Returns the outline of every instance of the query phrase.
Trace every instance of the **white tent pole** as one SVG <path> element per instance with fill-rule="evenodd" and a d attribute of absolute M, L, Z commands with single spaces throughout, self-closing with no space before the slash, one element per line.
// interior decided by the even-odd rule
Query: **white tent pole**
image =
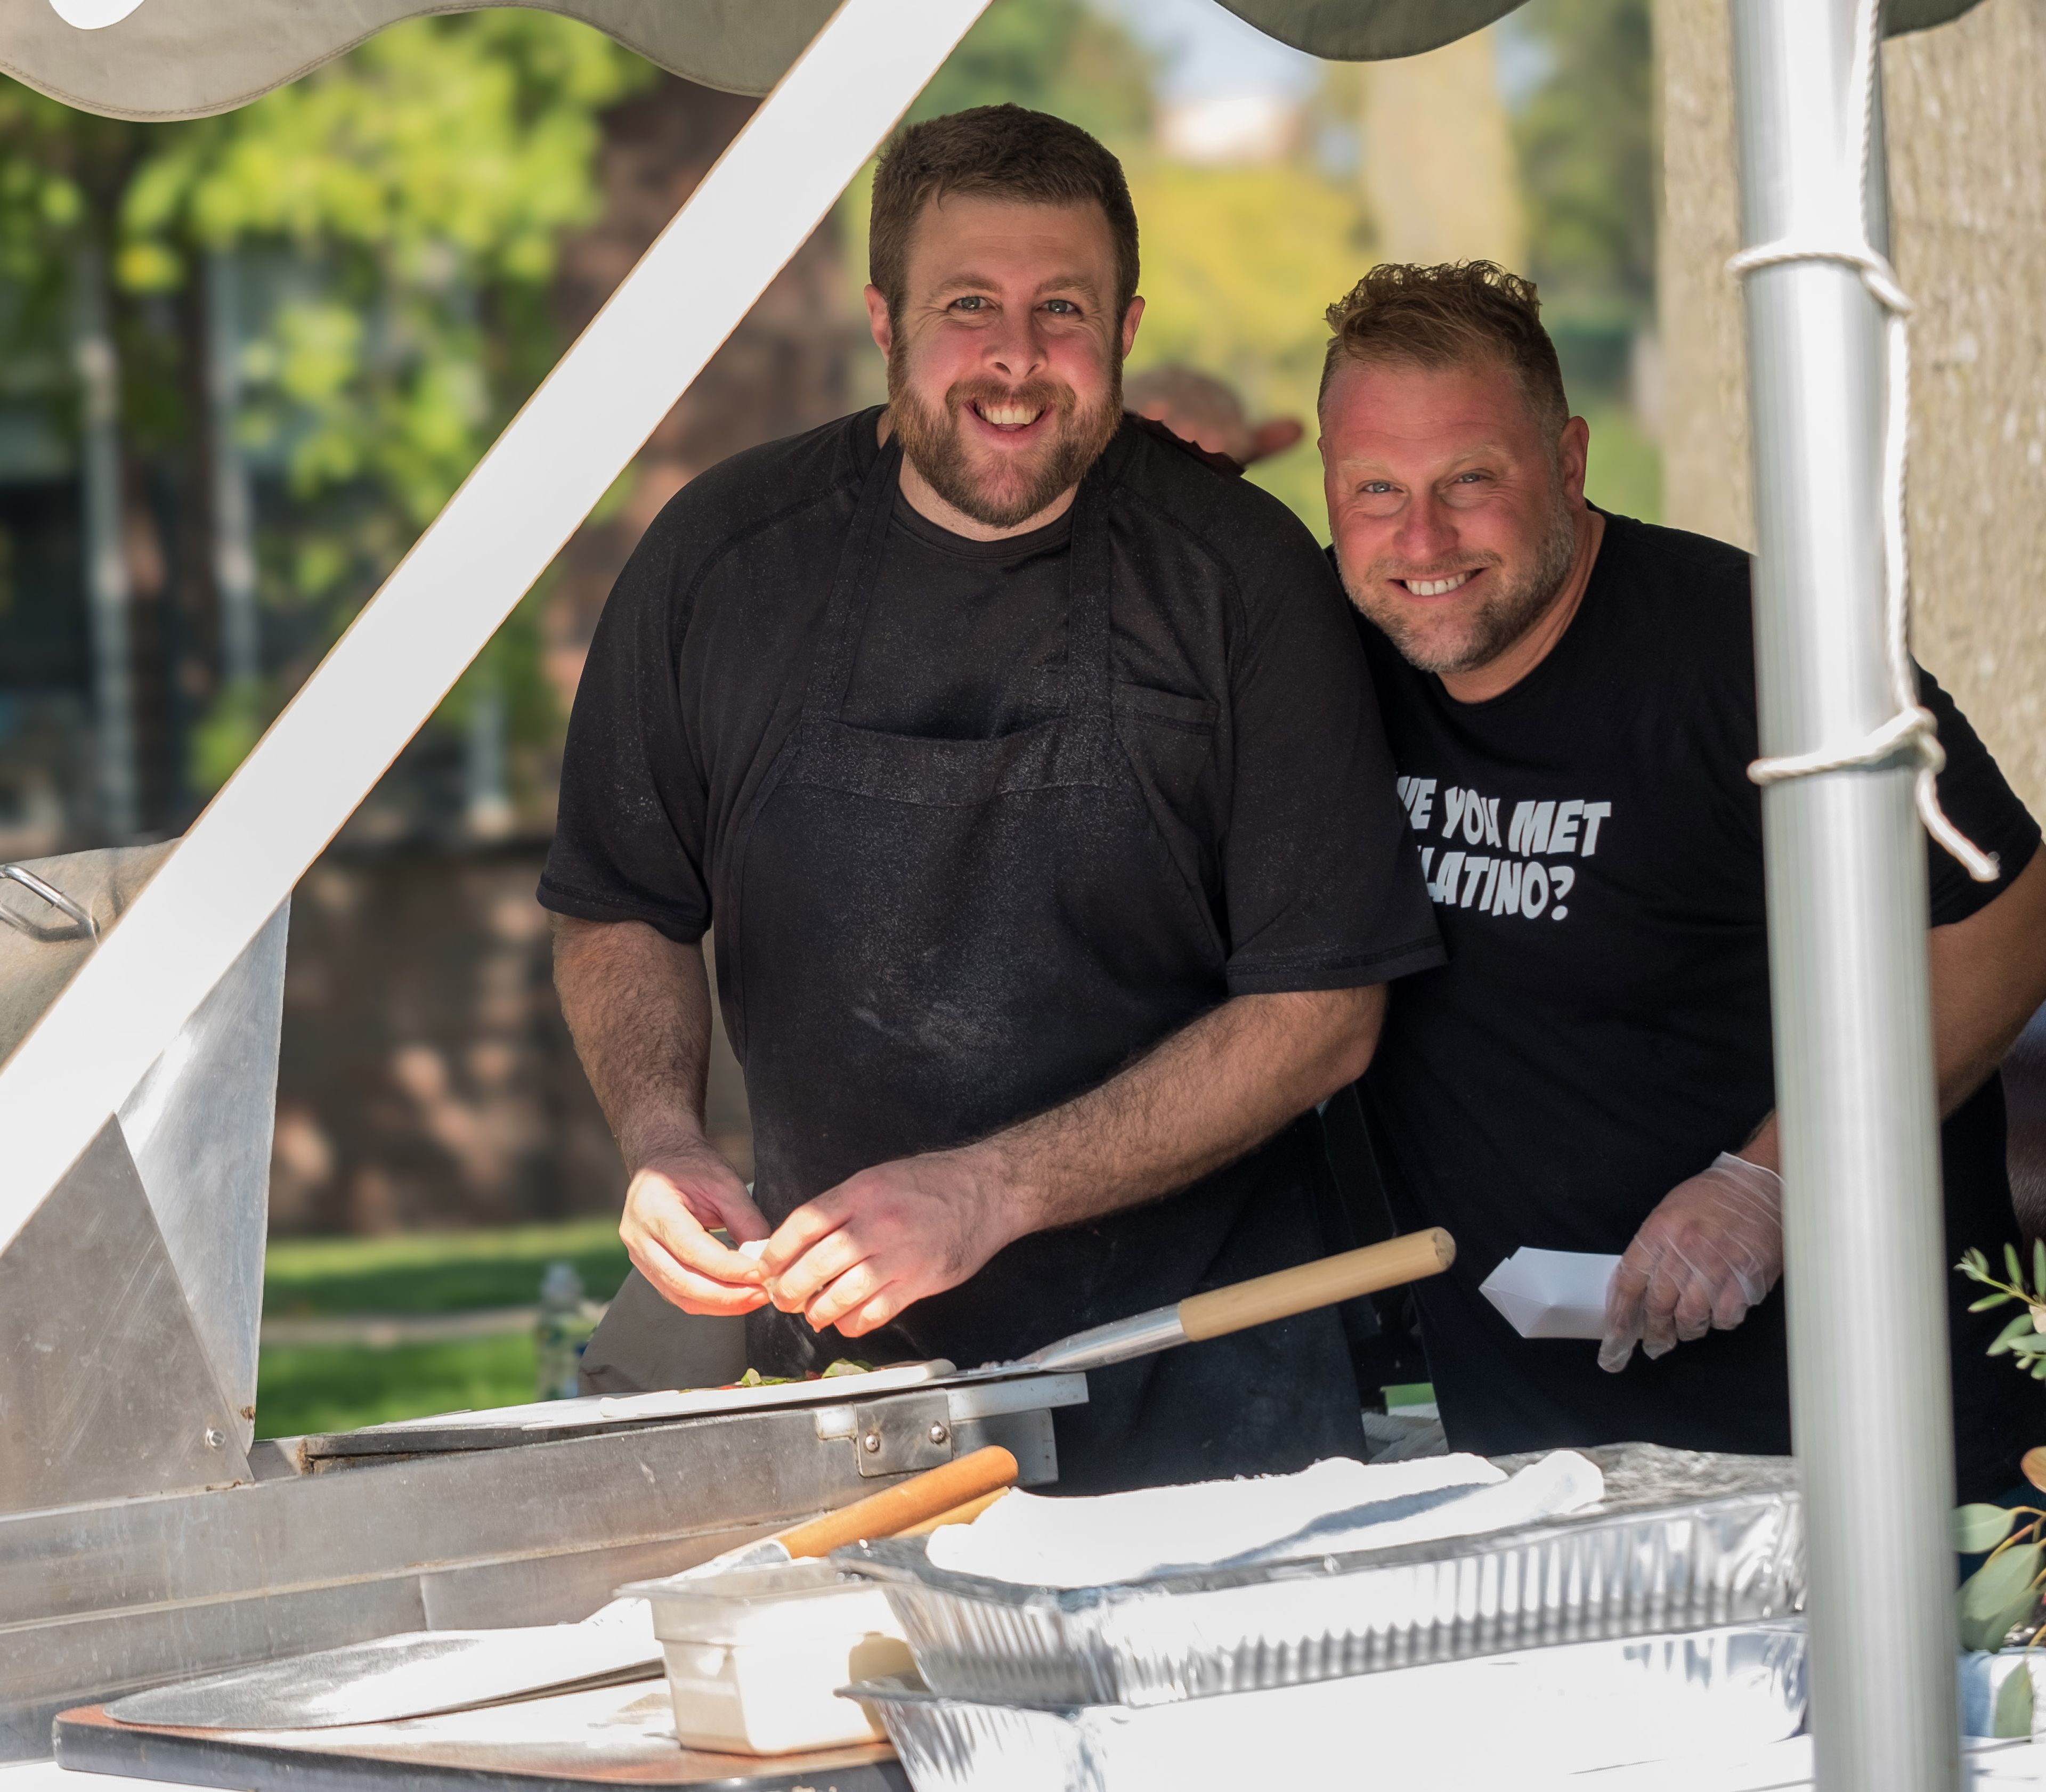
<path fill-rule="evenodd" d="M 1879 761 L 1791 777 L 1766 789 L 1763 804 L 1778 1096 L 1784 1144 L 1792 1412 L 1806 1503 L 1817 1785 L 1830 1792 L 1936 1792 L 1959 1786 L 1946 1285 L 1927 971 L 1926 852 L 1913 796 L 1918 762 L 1905 743 Z M 1758 266 L 1745 276 L 1758 550 L 1755 604 L 1762 746 L 1769 756 L 1848 756 L 1896 715 L 1899 705 L 1886 658 L 1881 452 L 1885 406 L 1885 313 L 1850 260 L 1795 258 Z M 1879 160 L 1863 218 L 1855 46 L 1868 17 L 1855 0 L 1734 0 L 1735 67 L 1744 242 L 1800 256 L 1853 250 L 1882 228 Z"/>
<path fill-rule="evenodd" d="M 0 1248 L 4 1248 L 314 860 L 843 190 L 982 10 L 987 0 L 846 0 L 185 838 L 177 851 L 0 1072 L 0 1139 L 6 1141 L 6 1175 L 0 1183 Z"/>

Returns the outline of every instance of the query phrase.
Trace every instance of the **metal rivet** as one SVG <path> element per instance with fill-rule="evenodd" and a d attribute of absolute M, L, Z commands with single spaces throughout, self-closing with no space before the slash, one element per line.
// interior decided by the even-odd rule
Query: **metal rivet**
<path fill-rule="evenodd" d="M 947 1442 L 950 1435 L 947 1426 L 942 1422 L 934 1422 L 930 1425 L 928 1434 L 929 1440 L 933 1445 L 941 1445 Z"/>
<path fill-rule="evenodd" d="M 863 1447 L 870 1454 L 877 1454 L 881 1451 L 882 1441 L 879 1432 L 870 1431 L 861 1439 Z"/>
<path fill-rule="evenodd" d="M 208 1427 L 204 1432 L 204 1442 L 210 1449 L 218 1450 L 223 1447 L 226 1441 L 225 1434 L 218 1428 Z"/>

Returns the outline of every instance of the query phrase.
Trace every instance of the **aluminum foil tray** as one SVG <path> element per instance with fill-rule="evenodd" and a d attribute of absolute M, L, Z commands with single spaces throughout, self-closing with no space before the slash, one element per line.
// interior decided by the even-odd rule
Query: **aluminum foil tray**
<path fill-rule="evenodd" d="M 1168 1787 L 1253 1785 L 1514 1789 L 1585 1785 L 1573 1775 L 1643 1762 L 1739 1758 L 1797 1733 L 1805 1712 L 1805 1647 L 1801 1621 L 1580 1644 L 1144 1709 L 1116 1705 L 1050 1711 L 957 1699 L 933 1694 L 909 1676 L 849 1688 L 879 1717 L 917 1792 L 1158 1792 Z"/>
<path fill-rule="evenodd" d="M 836 1552 L 840 1567 L 883 1582 L 926 1686 L 944 1697 L 1057 1709 L 1114 1705 L 1137 1707 L 1315 1682 L 1554 1645 L 1687 1632 L 1788 1617 L 1802 1613 L 1805 1576 L 1801 1506 L 1791 1459 L 1707 1455 L 1628 1444 L 1586 1451 L 1607 1476 L 1606 1498 L 1585 1512 L 1513 1530 L 1384 1549 L 1074 1590 L 1028 1586 L 948 1572 L 928 1562 L 922 1538 L 883 1540 Z"/>

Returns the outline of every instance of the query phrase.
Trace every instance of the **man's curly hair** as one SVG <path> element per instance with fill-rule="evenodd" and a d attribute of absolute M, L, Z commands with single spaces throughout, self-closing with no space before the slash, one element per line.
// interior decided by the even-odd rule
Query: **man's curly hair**
<path fill-rule="evenodd" d="M 1374 268 L 1325 314 L 1332 333 L 1326 353 L 1320 395 L 1323 400 L 1336 371 L 1344 364 L 1398 364 L 1435 369 L 1489 358 L 1514 372 L 1544 430 L 1559 430 L 1569 415 L 1560 368 L 1552 341 L 1539 321 L 1540 306 L 1534 284 L 1488 260 L 1431 265 L 1382 264 Z"/>

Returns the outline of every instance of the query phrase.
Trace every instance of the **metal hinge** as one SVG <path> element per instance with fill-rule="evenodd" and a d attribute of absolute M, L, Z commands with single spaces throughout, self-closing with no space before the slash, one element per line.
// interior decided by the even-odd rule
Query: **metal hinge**
<path fill-rule="evenodd" d="M 847 1438 L 854 1451 L 859 1474 L 866 1478 L 890 1476 L 935 1467 L 952 1460 L 955 1453 L 949 1400 L 944 1392 L 901 1395 L 874 1403 L 821 1410 L 816 1416 L 816 1430 L 820 1439 Z"/>

